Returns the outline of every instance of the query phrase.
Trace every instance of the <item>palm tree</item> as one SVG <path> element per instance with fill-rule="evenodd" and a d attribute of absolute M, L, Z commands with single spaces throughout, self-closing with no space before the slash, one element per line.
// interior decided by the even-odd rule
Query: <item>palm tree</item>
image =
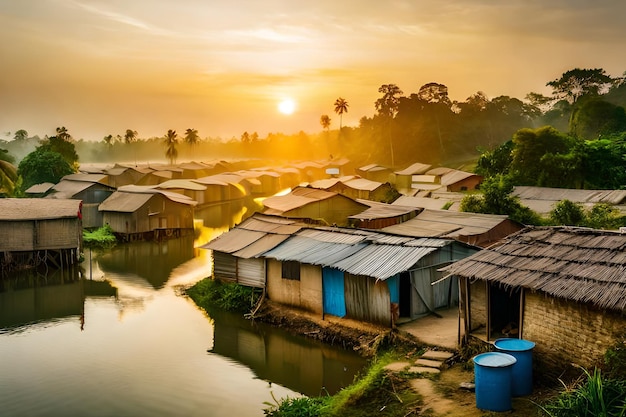
<path fill-rule="evenodd" d="M 178 142 L 176 131 L 169 129 L 166 135 L 164 143 L 167 146 L 166 155 L 171 165 L 174 165 L 178 155 L 178 151 L 176 147 Z"/>
<path fill-rule="evenodd" d="M 185 143 L 186 143 L 192 147 L 198 143 L 199 139 L 198 132 L 196 129 L 188 128 L 185 135 L 184 139 Z"/>
<path fill-rule="evenodd" d="M 68 141 L 71 139 L 71 135 L 70 135 L 67 130 L 64 126 L 62 127 L 57 127 L 56 130 L 57 135 L 55 136 L 59 139 L 63 141 Z"/>
<path fill-rule="evenodd" d="M 342 125 L 342 116 L 343 114 L 348 112 L 348 109 L 349 105 L 347 101 L 341 97 L 340 97 L 335 101 L 334 106 L 335 106 L 334 110 L 340 117 L 340 123 L 339 130 L 341 133 Z"/>

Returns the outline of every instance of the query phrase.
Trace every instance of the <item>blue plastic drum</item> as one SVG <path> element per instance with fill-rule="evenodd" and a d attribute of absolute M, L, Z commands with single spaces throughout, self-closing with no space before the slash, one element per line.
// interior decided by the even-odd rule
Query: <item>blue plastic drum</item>
<path fill-rule="evenodd" d="M 511 410 L 512 406 L 511 382 L 512 378 L 512 368 L 516 361 L 515 357 L 506 353 L 496 352 L 490 352 L 477 355 L 473 358 L 474 364 L 475 383 L 476 407 L 480 409 L 500 412 Z"/>
<path fill-rule="evenodd" d="M 533 390 L 533 355 L 532 351 L 536 343 L 523 339 L 505 338 L 495 340 L 494 345 L 499 352 L 505 353 L 515 357 L 517 361 L 512 370 L 512 396 L 516 397 L 521 396 L 530 395 Z"/>

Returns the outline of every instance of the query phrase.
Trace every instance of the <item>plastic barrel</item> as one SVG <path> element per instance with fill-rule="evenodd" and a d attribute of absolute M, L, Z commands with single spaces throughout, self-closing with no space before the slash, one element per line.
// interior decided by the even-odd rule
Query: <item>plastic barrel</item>
<path fill-rule="evenodd" d="M 511 410 L 512 406 L 511 382 L 512 378 L 512 368 L 516 361 L 515 357 L 506 353 L 496 352 L 487 352 L 473 357 L 474 364 L 476 407 L 483 410 L 498 411 L 498 412 Z"/>
<path fill-rule="evenodd" d="M 504 338 L 495 340 L 494 345 L 498 351 L 508 354 L 516 358 L 517 362 L 512 369 L 512 395 L 515 397 L 529 395 L 533 392 L 533 371 L 532 367 L 533 355 L 532 351 L 536 343 L 524 339 Z"/>

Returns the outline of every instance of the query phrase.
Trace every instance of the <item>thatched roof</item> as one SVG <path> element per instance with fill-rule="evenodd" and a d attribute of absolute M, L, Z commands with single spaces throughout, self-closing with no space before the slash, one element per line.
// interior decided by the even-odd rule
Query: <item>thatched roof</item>
<path fill-rule="evenodd" d="M 543 292 L 555 297 L 585 303 L 590 303 L 601 308 L 626 311 L 626 234 L 582 228 L 562 227 L 529 227 L 504 239 L 501 243 L 488 248 L 442 269 L 450 274 L 475 280 L 483 280 L 500 284 L 506 288 L 521 287 Z"/>
<path fill-rule="evenodd" d="M 6 198 L 0 200 L 0 221 L 10 221 L 39 220 L 65 218 L 77 218 L 80 210 L 81 200 L 76 200 L 62 199 L 57 200 L 30 198 Z"/>

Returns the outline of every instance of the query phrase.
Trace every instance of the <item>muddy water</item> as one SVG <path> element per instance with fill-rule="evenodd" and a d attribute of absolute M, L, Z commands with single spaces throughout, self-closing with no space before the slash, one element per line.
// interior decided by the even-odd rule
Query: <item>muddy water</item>
<path fill-rule="evenodd" d="M 364 365 L 364 360 L 352 353 L 286 334 L 277 329 L 252 323 L 230 314 L 215 312 L 211 316 L 197 308 L 193 302 L 180 294 L 179 288 L 202 279 L 210 271 L 211 253 L 196 246 L 243 219 L 246 207 L 237 207 L 222 218 L 200 219 L 198 236 L 157 243 L 133 243 L 99 254 L 87 252 L 82 271 L 14 275 L 0 283 L 0 416 L 263 416 L 264 402 L 273 402 L 273 398 L 334 392 L 350 383 Z"/>

